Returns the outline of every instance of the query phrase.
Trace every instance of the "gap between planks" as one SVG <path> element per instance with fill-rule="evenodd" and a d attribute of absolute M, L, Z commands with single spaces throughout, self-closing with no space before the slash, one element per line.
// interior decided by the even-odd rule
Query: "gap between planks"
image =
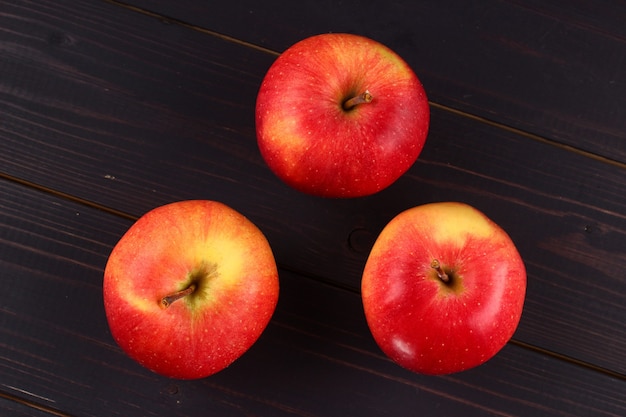
<path fill-rule="evenodd" d="M 0 390 L 0 399 L 4 399 L 10 401 L 21 404 L 27 407 L 41 411 L 49 414 L 53 416 L 62 417 L 74 417 L 71 415 L 66 413 L 49 406 L 43 405 L 28 399 Z M 27 394 L 34 397 L 39 397 L 38 395 L 30 393 L 14 387 L 10 387 L 5 385 L 5 387 L 12 389 L 18 392 Z"/>

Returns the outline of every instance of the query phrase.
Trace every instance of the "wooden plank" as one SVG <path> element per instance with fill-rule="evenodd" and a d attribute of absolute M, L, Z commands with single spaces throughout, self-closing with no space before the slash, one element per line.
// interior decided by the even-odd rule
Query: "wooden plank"
<path fill-rule="evenodd" d="M 421 77 L 431 100 L 613 159 L 626 163 L 626 25 L 626 7 L 623 2 L 612 0 L 591 3 L 579 0 L 573 2 L 507 1 L 489 0 L 478 4 L 461 0 L 447 0 L 435 2 L 417 2 L 409 0 L 391 2 L 382 0 L 365 4 L 357 1 L 332 2 L 322 6 L 316 0 L 259 2 L 251 0 L 226 3 L 216 8 L 211 3 L 188 0 L 173 3 L 161 0 L 128 0 L 124 2 L 280 52 L 304 37 L 323 32 L 348 32 L 366 35 L 387 44 L 403 56 Z"/>
<path fill-rule="evenodd" d="M 69 4 L 40 2 L 37 9 L 17 8 L 3 17 L 6 54 L 2 54 L 1 72 L 8 74 L 0 98 L 1 124 L 0 165 L 6 174 L 137 216 L 158 205 L 178 199 L 204 198 L 221 200 L 250 217 L 267 235 L 283 268 L 357 290 L 369 247 L 386 222 L 402 210 L 421 203 L 444 200 L 462 200 L 479 207 L 511 233 L 528 265 L 529 277 L 527 304 L 516 339 L 624 374 L 626 370 L 626 307 L 623 303 L 626 283 L 621 277 L 626 261 L 621 243 L 626 232 L 625 197 L 626 170 L 476 121 L 434 108 L 430 138 L 419 161 L 409 173 L 389 189 L 373 197 L 353 200 L 330 200 L 308 197 L 287 188 L 270 173 L 259 156 L 254 137 L 253 114 L 255 90 L 272 58 L 263 53 L 174 25 L 168 25 L 103 3 L 73 2 Z M 32 13 L 28 26 L 14 17 Z"/>
<path fill-rule="evenodd" d="M 623 416 L 626 410 L 623 394 L 626 380 L 619 379 L 511 344 L 488 363 L 473 370 L 446 377 L 419 376 L 399 368 L 384 357 L 372 340 L 364 320 L 359 295 L 281 270 L 281 299 L 270 326 L 253 348 L 227 370 L 199 381 L 176 381 L 155 375 L 129 360 L 114 343 L 108 331 L 101 298 L 102 269 L 114 241 L 129 225 L 131 221 L 11 182 L 0 180 L 0 266 L 3 272 L 0 289 L 4 296 L 0 308 L 0 379 L 4 387 L 14 387 L 12 394 L 36 398 L 70 415 L 91 416 L 165 415 L 180 416 L 218 415 L 223 416 L 263 415 L 284 416 L 406 415 L 418 410 L 424 415 L 563 416 Z"/>

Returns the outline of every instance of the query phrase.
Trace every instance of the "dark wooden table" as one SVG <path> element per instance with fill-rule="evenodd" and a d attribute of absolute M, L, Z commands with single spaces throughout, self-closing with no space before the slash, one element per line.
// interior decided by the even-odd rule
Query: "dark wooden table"
<path fill-rule="evenodd" d="M 626 3 L 617 0 L 401 1 L 235 1 L 220 3 L 195 0 L 1 0 L 0 15 L 0 415 L 5 416 L 529 416 L 626 416 Z M 178 199 L 218 199 L 250 217 L 269 238 L 280 266 L 281 297 L 273 320 L 257 344 L 232 366 L 206 380 L 173 381 L 149 372 L 125 356 L 112 339 L 104 315 L 101 291 L 103 268 L 112 247 L 138 216 L 155 207 Z M 306 36 L 330 31 L 363 34 L 387 44 L 407 60 L 424 83 L 432 103 L 431 130 L 424 151 L 413 168 L 394 185 L 375 196 L 347 201 L 305 196 L 285 186 L 265 167 L 256 145 L 254 122 L 255 95 L 266 71 L 280 52 Z M 444 377 L 419 376 L 395 366 L 377 348 L 365 324 L 359 293 L 361 272 L 374 237 L 395 214 L 416 204 L 454 199 L 474 205 L 506 229 L 518 246 L 528 269 L 528 291 L 524 314 L 513 340 L 491 361 L 473 370 Z"/>

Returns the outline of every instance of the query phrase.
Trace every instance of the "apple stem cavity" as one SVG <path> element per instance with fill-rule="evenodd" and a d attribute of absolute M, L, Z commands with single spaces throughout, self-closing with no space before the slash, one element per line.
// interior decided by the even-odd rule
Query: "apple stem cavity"
<path fill-rule="evenodd" d="M 357 105 L 369 103 L 373 100 L 373 96 L 370 92 L 366 90 L 366 91 L 347 100 L 343 102 L 342 106 L 344 110 L 348 111 L 353 109 Z"/>
<path fill-rule="evenodd" d="M 193 293 L 196 289 L 196 284 L 192 284 L 185 289 L 166 296 L 161 299 L 159 303 L 162 309 L 168 308 L 173 302 Z"/>
<path fill-rule="evenodd" d="M 433 259 L 431 263 L 431 268 L 435 269 L 439 279 L 443 282 L 445 283 L 449 283 L 450 279 L 449 275 L 445 272 L 440 263 L 437 259 Z"/>

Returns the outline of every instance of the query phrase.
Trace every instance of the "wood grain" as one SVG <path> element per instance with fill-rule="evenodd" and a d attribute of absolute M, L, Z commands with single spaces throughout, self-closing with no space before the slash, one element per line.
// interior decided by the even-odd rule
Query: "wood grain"
<path fill-rule="evenodd" d="M 626 307 L 623 301 L 626 285 L 622 277 L 626 257 L 622 243 L 626 229 L 624 192 L 625 169 L 469 118 L 434 107 L 430 137 L 419 161 L 398 183 L 374 197 L 352 200 L 330 200 L 308 197 L 287 188 L 268 171 L 256 148 L 253 119 L 255 92 L 272 57 L 263 52 L 103 3 L 74 2 L 43 3 L 17 2 L 1 23 L 7 30 L 0 70 L 13 76 L 3 84 L 0 106 L 3 116 L 0 158 L 3 174 L 137 217 L 157 205 L 180 199 L 205 198 L 223 201 L 252 219 L 267 234 L 282 268 L 358 291 L 361 272 L 372 242 L 385 223 L 402 210 L 428 201 L 463 200 L 484 211 L 511 234 L 527 264 L 529 275 L 527 303 L 516 340 L 624 374 L 626 370 Z"/>
<path fill-rule="evenodd" d="M 390 362 L 376 347 L 367 329 L 359 295 L 281 270 L 281 298 L 271 324 L 256 345 L 231 367 L 209 378 L 196 381 L 176 381 L 155 375 L 129 360 L 114 343 L 108 330 L 101 299 L 102 270 L 116 237 L 122 234 L 132 221 L 8 181 L 0 180 L 0 264 L 3 274 L 0 287 L 4 296 L 0 307 L 0 378 L 4 389 L 37 399 L 44 405 L 77 416 L 155 415 L 188 416 L 210 415 L 231 416 L 258 415 L 286 416 L 407 415 L 407 410 L 418 410 L 425 415 L 544 416 L 621 416 L 626 410 L 622 395 L 626 381 L 510 344 L 489 363 L 464 373 L 445 377 L 425 377 L 405 371 Z"/>
<path fill-rule="evenodd" d="M 20 390 L 15 391 L 14 387 L 7 387 L 5 386 L 1 389 L 15 392 L 19 395 L 16 397 L 11 394 L 0 391 L 0 412 L 2 416 L 21 417 L 48 417 L 52 416 L 65 417 L 69 417 L 68 415 L 55 409 L 41 406 L 36 402 L 31 402 L 18 396 L 28 396 L 30 393 L 25 393 Z M 35 398 L 36 401 L 41 399 Z"/>

